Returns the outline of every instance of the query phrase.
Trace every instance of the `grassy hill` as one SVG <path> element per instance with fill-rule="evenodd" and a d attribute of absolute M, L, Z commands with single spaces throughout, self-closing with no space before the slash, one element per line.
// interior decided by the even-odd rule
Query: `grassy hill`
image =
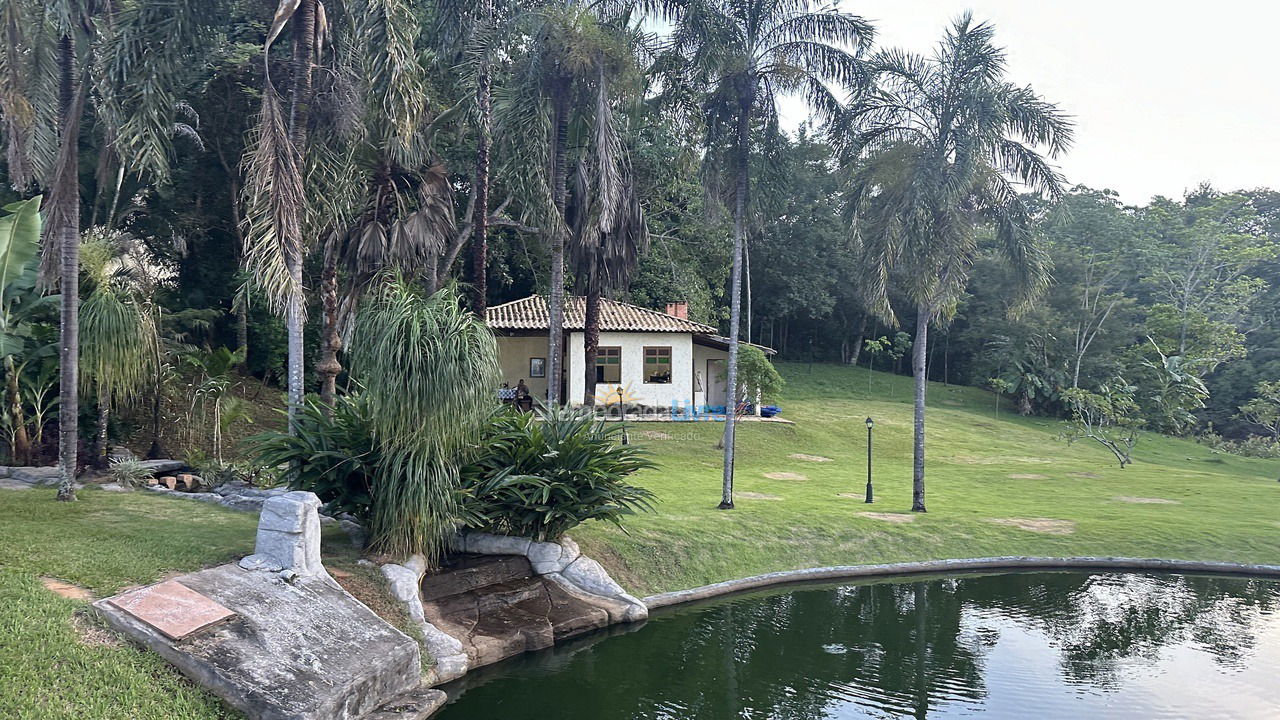
<path fill-rule="evenodd" d="M 1145 434 L 1136 445 L 1134 464 L 1121 471 L 1107 450 L 1089 441 L 1070 445 L 1059 437 L 1063 424 L 1054 420 L 1018 417 L 1005 406 L 997 414 L 994 395 L 969 387 L 930 385 L 927 424 L 927 514 L 908 514 L 911 497 L 911 378 L 840 366 L 784 364 L 779 367 L 788 384 L 779 403 L 796 426 L 744 423 L 738 436 L 737 510 L 719 512 L 721 456 L 714 446 L 724 425 L 703 422 L 633 424 L 631 438 L 650 451 L 661 467 L 643 474 L 639 481 L 659 495 L 658 512 L 630 519 L 624 532 L 604 524 L 577 529 L 575 539 L 640 594 L 678 589 L 769 571 L 816 566 L 1003 555 L 1107 555 L 1270 563 L 1280 563 L 1280 463 L 1225 455 L 1190 441 Z M 875 418 L 874 505 L 864 505 L 867 415 Z"/>

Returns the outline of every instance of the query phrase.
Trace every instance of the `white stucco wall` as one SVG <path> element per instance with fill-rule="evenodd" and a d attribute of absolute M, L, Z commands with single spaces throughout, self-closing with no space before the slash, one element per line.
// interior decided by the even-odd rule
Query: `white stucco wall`
<path fill-rule="evenodd" d="M 548 339 L 546 335 L 536 336 L 501 336 L 497 338 L 499 353 L 499 362 L 502 374 L 501 382 L 507 382 L 512 388 L 516 387 L 518 381 L 523 378 L 530 389 L 532 396 L 540 400 L 545 400 L 547 396 L 547 378 L 531 378 L 529 372 L 530 358 L 537 357 L 548 358 Z M 549 359 L 546 368 L 549 373 Z"/>
<path fill-rule="evenodd" d="M 646 406 L 669 407 L 674 399 L 679 408 L 693 402 L 694 343 L 689 333 L 645 333 L 601 332 L 599 346 L 616 346 L 621 348 L 621 385 L 628 390 L 635 402 Z M 568 347 L 568 400 L 574 404 L 582 404 L 584 389 L 584 337 L 582 332 L 569 333 Z M 672 360 L 672 382 L 668 384 L 651 384 L 643 382 L 644 347 L 670 347 Z M 603 386 L 597 386 L 597 393 L 601 392 Z"/>

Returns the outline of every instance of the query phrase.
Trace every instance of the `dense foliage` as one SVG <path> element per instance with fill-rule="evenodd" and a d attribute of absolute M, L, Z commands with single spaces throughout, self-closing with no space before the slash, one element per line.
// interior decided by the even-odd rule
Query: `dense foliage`
<path fill-rule="evenodd" d="M 491 532 L 552 541 L 587 520 L 601 520 L 618 524 L 626 516 L 651 507 L 652 492 L 626 482 L 629 475 L 653 465 L 636 447 L 618 442 L 622 424 L 602 420 L 580 409 L 539 407 L 534 413 L 505 412 L 496 416 L 488 429 L 477 459 L 463 470 L 464 518 L 468 526 Z"/>

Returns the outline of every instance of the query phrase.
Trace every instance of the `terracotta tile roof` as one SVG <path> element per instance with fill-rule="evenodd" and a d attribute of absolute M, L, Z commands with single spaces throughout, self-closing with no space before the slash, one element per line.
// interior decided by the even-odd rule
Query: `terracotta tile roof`
<path fill-rule="evenodd" d="M 705 334 L 713 334 L 717 331 L 710 326 L 641 307 L 608 299 L 602 299 L 600 325 L 602 331 L 667 332 Z M 499 330 L 547 330 L 549 325 L 548 300 L 541 296 L 531 296 L 526 298 L 487 308 L 486 321 L 491 328 Z M 566 330 L 582 330 L 584 326 L 585 298 L 581 296 L 567 296 L 565 300 L 564 326 Z"/>

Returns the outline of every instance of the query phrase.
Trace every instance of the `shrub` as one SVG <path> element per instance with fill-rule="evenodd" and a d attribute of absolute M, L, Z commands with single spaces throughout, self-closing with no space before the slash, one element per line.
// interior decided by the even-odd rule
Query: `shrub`
<path fill-rule="evenodd" d="M 131 458 L 111 460 L 108 469 L 108 475 L 112 481 L 124 487 L 135 488 L 145 485 L 146 479 L 152 476 L 152 471 L 145 466 L 141 461 Z"/>
<path fill-rule="evenodd" d="M 621 527 L 621 518 L 642 510 L 651 510 L 652 492 L 625 482 L 630 474 L 653 465 L 637 448 L 614 441 L 623 425 L 602 421 L 583 408 L 538 408 L 534 413 L 502 412 L 494 417 L 476 461 L 462 470 L 463 518 L 468 526 L 486 531 L 550 541 L 588 520 L 605 520 Z"/>
<path fill-rule="evenodd" d="M 337 397 L 330 417 L 313 399 L 298 413 L 296 434 L 273 431 L 254 436 L 247 441 L 256 463 L 265 467 L 293 466 L 289 485 L 291 489 L 314 492 L 333 512 L 347 512 L 366 524 L 371 516 L 372 484 L 378 473 L 379 456 L 373 442 L 367 406 L 360 395 Z"/>

